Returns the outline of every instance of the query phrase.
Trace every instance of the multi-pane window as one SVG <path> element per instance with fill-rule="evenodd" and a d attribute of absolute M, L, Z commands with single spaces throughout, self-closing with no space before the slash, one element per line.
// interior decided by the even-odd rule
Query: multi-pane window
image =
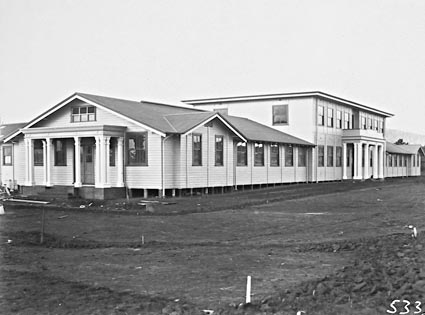
<path fill-rule="evenodd" d="M 264 166 L 264 145 L 261 143 L 254 143 L 254 166 Z"/>
<path fill-rule="evenodd" d="M 117 142 L 116 138 L 112 138 L 110 139 L 109 148 L 109 166 L 115 166 L 116 164 L 116 152 Z"/>
<path fill-rule="evenodd" d="M 192 165 L 195 166 L 201 166 L 202 164 L 202 135 L 200 134 L 193 134 L 192 137 Z"/>
<path fill-rule="evenodd" d="M 369 129 L 373 129 L 373 122 L 372 118 L 368 118 L 368 125 Z"/>
<path fill-rule="evenodd" d="M 307 149 L 304 147 L 298 147 L 298 167 L 305 167 L 307 163 Z"/>
<path fill-rule="evenodd" d="M 272 107 L 273 113 L 273 125 L 277 125 L 288 124 L 288 105 L 275 105 Z"/>
<path fill-rule="evenodd" d="M 277 144 L 271 144 L 270 147 L 270 166 L 279 166 L 279 145 Z"/>
<path fill-rule="evenodd" d="M 223 147 L 224 149 L 223 143 L 224 137 L 222 136 L 215 136 L 215 165 L 218 166 L 223 166 L 224 162 L 223 156 Z"/>
<path fill-rule="evenodd" d="M 55 139 L 53 145 L 54 143 L 54 165 L 57 166 L 66 166 L 67 164 L 67 154 L 66 141 L 63 139 Z"/>
<path fill-rule="evenodd" d="M 367 129 L 366 121 L 366 117 L 361 117 L 361 123 L 362 129 Z"/>
<path fill-rule="evenodd" d="M 338 146 L 336 148 L 336 167 L 341 167 L 342 165 L 342 147 Z"/>
<path fill-rule="evenodd" d="M 329 127 L 333 127 L 334 125 L 334 110 L 332 108 L 328 108 L 327 113 L 327 126 Z"/>
<path fill-rule="evenodd" d="M 322 106 L 318 106 L 318 125 L 323 126 L 324 126 L 324 107 Z"/>
<path fill-rule="evenodd" d="M 319 145 L 318 148 L 318 166 L 320 167 L 324 167 L 324 147 L 323 145 Z"/>
<path fill-rule="evenodd" d="M 147 133 L 139 133 L 137 134 L 129 134 L 127 138 L 128 160 L 128 165 L 148 165 L 147 152 Z"/>
<path fill-rule="evenodd" d="M 34 166 L 43 166 L 43 144 L 42 140 L 34 140 L 34 152 L 33 150 L 34 156 Z"/>
<path fill-rule="evenodd" d="M 350 117 L 349 113 L 345 112 L 344 115 L 344 129 L 350 129 Z"/>
<path fill-rule="evenodd" d="M 395 155 L 394 158 L 394 166 L 397 167 L 398 167 L 398 155 Z"/>
<path fill-rule="evenodd" d="M 387 156 L 387 165 L 390 167 L 392 167 L 393 163 L 392 162 L 392 156 L 393 155 L 389 154 Z"/>
<path fill-rule="evenodd" d="M 379 127 L 378 120 L 376 119 L 374 119 L 374 129 L 377 131 L 379 131 Z"/>
<path fill-rule="evenodd" d="M 334 163 L 334 147 L 332 146 L 327 146 L 327 165 L 328 167 L 332 167 Z"/>
<path fill-rule="evenodd" d="M 73 107 L 72 110 L 71 118 L 71 122 L 80 122 L 95 121 L 96 119 L 96 108 L 93 106 L 80 106 L 76 107 Z"/>
<path fill-rule="evenodd" d="M 336 117 L 337 115 L 336 120 L 336 128 L 337 128 L 341 129 L 342 127 L 342 112 L 339 110 L 337 110 L 336 113 L 337 114 Z"/>
<path fill-rule="evenodd" d="M 2 157 L 3 165 L 6 166 L 11 166 L 12 164 L 12 146 L 3 146 L 2 149 Z"/>
<path fill-rule="evenodd" d="M 382 133 L 384 132 L 384 122 L 383 121 L 379 121 L 379 132 Z"/>
<path fill-rule="evenodd" d="M 294 165 L 293 158 L 293 147 L 291 146 L 285 146 L 285 166 L 288 167 L 292 167 Z"/>
<path fill-rule="evenodd" d="M 236 146 L 237 146 L 237 166 L 247 166 L 247 146 L 246 142 L 238 142 Z"/>

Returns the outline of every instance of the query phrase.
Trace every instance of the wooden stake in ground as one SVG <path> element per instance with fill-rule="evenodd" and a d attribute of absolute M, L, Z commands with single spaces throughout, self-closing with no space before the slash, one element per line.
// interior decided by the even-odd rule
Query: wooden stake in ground
<path fill-rule="evenodd" d="M 251 276 L 247 276 L 247 280 L 246 295 L 246 304 L 252 303 L 251 302 Z"/>
<path fill-rule="evenodd" d="M 43 244 L 44 240 L 44 236 L 45 222 L 45 210 L 43 206 L 42 211 L 41 226 L 40 243 L 41 244 Z"/>

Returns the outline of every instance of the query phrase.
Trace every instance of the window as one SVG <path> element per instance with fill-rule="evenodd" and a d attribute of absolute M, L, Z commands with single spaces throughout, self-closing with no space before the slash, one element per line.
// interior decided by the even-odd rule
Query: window
<path fill-rule="evenodd" d="M 3 156 L 2 155 L 3 165 L 6 166 L 11 166 L 12 164 L 12 146 L 3 146 L 2 150 Z"/>
<path fill-rule="evenodd" d="M 277 125 L 288 124 L 288 105 L 275 105 L 272 107 L 273 113 L 273 125 Z"/>
<path fill-rule="evenodd" d="M 388 154 L 387 159 L 387 165 L 390 167 L 392 167 L 392 155 L 390 154 Z"/>
<path fill-rule="evenodd" d="M 347 146 L 346 162 L 346 166 L 349 167 L 350 165 L 350 157 L 352 154 L 352 148 L 351 148 Z"/>
<path fill-rule="evenodd" d="M 379 127 L 378 120 L 376 119 L 374 119 L 374 129 L 377 131 L 379 131 Z"/>
<path fill-rule="evenodd" d="M 264 145 L 261 143 L 255 143 L 254 146 L 254 166 L 264 166 Z"/>
<path fill-rule="evenodd" d="M 337 128 L 341 129 L 342 127 L 342 112 L 338 110 L 336 112 L 337 116 L 337 120 L 336 127 Z"/>
<path fill-rule="evenodd" d="M 303 147 L 298 147 L 298 167 L 305 167 L 307 163 L 307 149 Z"/>
<path fill-rule="evenodd" d="M 371 129 L 372 131 L 373 127 L 372 118 L 368 118 L 368 125 L 369 129 Z"/>
<path fill-rule="evenodd" d="M 112 138 L 110 139 L 109 150 L 109 166 L 116 166 L 116 152 L 117 142 L 116 138 Z"/>
<path fill-rule="evenodd" d="M 293 160 L 293 147 L 291 146 L 286 146 L 285 149 L 285 166 L 288 167 L 292 167 L 294 165 Z"/>
<path fill-rule="evenodd" d="M 394 166 L 397 167 L 398 167 L 398 155 L 395 155 L 394 158 Z"/>
<path fill-rule="evenodd" d="M 417 164 L 415 165 L 419 167 L 420 165 L 420 158 L 419 154 L 417 154 L 416 159 Z"/>
<path fill-rule="evenodd" d="M 139 133 L 137 134 L 128 134 L 127 140 L 128 160 L 128 165 L 133 166 L 142 165 L 146 166 L 148 164 L 147 153 L 147 133 Z"/>
<path fill-rule="evenodd" d="M 342 147 L 338 146 L 336 148 L 336 167 L 341 167 L 342 165 Z"/>
<path fill-rule="evenodd" d="M 350 117 L 349 113 L 345 112 L 344 115 L 344 129 L 350 129 Z"/>
<path fill-rule="evenodd" d="M 77 107 L 73 107 L 72 110 L 71 118 L 71 122 L 80 122 L 95 121 L 96 119 L 96 108 L 93 106 L 81 106 Z"/>
<path fill-rule="evenodd" d="M 223 141 L 224 137 L 222 136 L 215 136 L 215 166 L 223 166 L 224 162 L 223 161 Z"/>
<path fill-rule="evenodd" d="M 328 167 L 332 167 L 334 163 L 334 147 L 332 146 L 327 146 L 327 165 Z"/>
<path fill-rule="evenodd" d="M 280 165 L 279 160 L 280 160 L 279 151 L 279 145 L 277 144 L 271 144 L 270 147 L 270 166 L 278 166 Z"/>
<path fill-rule="evenodd" d="M 54 142 L 54 161 L 55 161 L 54 165 L 57 166 L 66 166 L 67 164 L 67 159 L 66 141 L 62 139 L 55 139 Z"/>
<path fill-rule="evenodd" d="M 332 108 L 328 108 L 327 113 L 328 114 L 327 117 L 327 126 L 329 127 L 333 127 L 334 125 L 334 110 Z"/>
<path fill-rule="evenodd" d="M 246 142 L 238 142 L 237 145 L 237 166 L 247 166 L 247 147 Z"/>
<path fill-rule="evenodd" d="M 367 129 L 366 121 L 366 117 L 361 117 L 361 121 L 362 129 Z"/>
<path fill-rule="evenodd" d="M 200 134 L 193 134 L 192 137 L 192 165 L 195 166 L 201 166 L 202 164 L 202 135 Z"/>
<path fill-rule="evenodd" d="M 34 166 L 43 166 L 43 144 L 42 140 L 34 140 L 34 152 L 33 150 L 34 156 Z"/>
<path fill-rule="evenodd" d="M 367 149 L 369 150 L 369 161 L 370 159 L 369 166 L 372 167 L 373 167 L 373 152 L 372 148 L 371 148 Z M 366 147 L 368 148 L 368 146 Z"/>
<path fill-rule="evenodd" d="M 318 148 L 318 166 L 320 167 L 324 167 L 324 147 L 323 145 L 319 145 Z"/>
<path fill-rule="evenodd" d="M 384 122 L 383 121 L 379 121 L 379 132 L 382 133 L 384 132 Z"/>
<path fill-rule="evenodd" d="M 318 106 L 318 125 L 323 126 L 324 126 L 324 107 L 322 106 Z"/>

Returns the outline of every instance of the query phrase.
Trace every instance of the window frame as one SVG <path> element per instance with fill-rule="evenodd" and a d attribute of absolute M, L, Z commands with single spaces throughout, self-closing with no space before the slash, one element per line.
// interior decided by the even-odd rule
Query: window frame
<path fill-rule="evenodd" d="M 258 142 L 254 142 L 254 166 L 263 166 L 265 165 L 264 160 L 265 155 L 264 152 L 264 143 Z"/>
<path fill-rule="evenodd" d="M 318 158 L 317 163 L 318 167 L 324 167 L 325 165 L 325 154 L 324 145 L 318 145 Z"/>
<path fill-rule="evenodd" d="M 325 118 L 324 113 L 325 111 L 325 107 L 321 105 L 318 105 L 318 125 L 320 126 L 324 126 L 325 124 Z"/>
<path fill-rule="evenodd" d="M 54 166 L 67 166 L 67 143 L 66 139 L 55 139 L 53 140 L 54 154 Z M 62 150 L 58 151 L 58 146 L 59 142 L 61 144 Z"/>
<path fill-rule="evenodd" d="M 338 167 L 342 167 L 342 147 L 340 146 L 336 146 L 335 149 L 335 166 Z"/>
<path fill-rule="evenodd" d="M 344 129 L 348 129 L 346 130 L 350 129 L 350 113 L 348 112 L 344 112 Z"/>
<path fill-rule="evenodd" d="M 126 149 L 127 157 L 126 161 L 128 166 L 148 166 L 148 141 L 149 137 L 147 132 L 136 132 L 134 133 L 128 133 L 126 136 Z M 130 149 L 130 140 L 134 138 L 134 149 Z M 133 160 L 131 157 L 131 150 L 135 150 L 135 157 Z M 140 148 L 140 143 L 144 144 L 142 148 Z M 144 138 L 142 142 L 139 138 Z"/>
<path fill-rule="evenodd" d="M 215 135 L 215 166 L 224 166 L 224 136 L 222 135 Z M 221 141 L 216 141 L 219 139 L 221 139 Z M 220 146 L 217 145 L 221 143 L 221 146 L 219 145 Z"/>
<path fill-rule="evenodd" d="M 75 106 L 71 107 L 71 113 L 70 122 L 73 123 L 88 122 L 92 122 L 97 120 L 97 113 L 96 106 L 90 105 L 85 105 L 81 106 Z M 91 113 L 90 110 L 94 110 Z M 77 111 L 79 112 L 74 112 Z"/>
<path fill-rule="evenodd" d="M 272 125 L 274 126 L 285 125 L 289 125 L 289 105 L 287 104 L 282 104 L 280 105 L 273 105 L 272 108 Z M 278 111 L 280 109 L 284 109 L 285 114 L 280 114 L 275 111 Z M 277 117 L 281 117 L 280 116 L 286 117 L 286 120 L 284 119 L 277 121 Z"/>
<path fill-rule="evenodd" d="M 334 146 L 327 146 L 326 153 L 326 166 L 329 167 L 333 167 L 334 165 Z"/>
<path fill-rule="evenodd" d="M 33 162 L 34 166 L 44 166 L 44 152 L 43 141 L 40 139 L 35 139 L 33 145 Z M 40 158 L 41 156 L 41 160 Z"/>
<path fill-rule="evenodd" d="M 243 166 L 247 166 L 248 164 L 248 149 L 247 142 L 239 141 L 237 141 L 236 144 L 236 164 L 238 167 Z M 240 148 L 244 148 L 244 150 L 240 150 Z"/>
<path fill-rule="evenodd" d="M 275 143 L 271 143 L 273 144 L 270 144 L 270 166 L 273 167 L 279 167 L 280 165 L 280 148 L 279 144 Z M 273 149 L 277 149 L 278 150 L 273 150 Z"/>
<path fill-rule="evenodd" d="M 299 146 L 298 148 L 297 146 L 298 155 L 297 153 L 298 161 L 297 166 L 300 167 L 306 167 L 307 165 L 307 149 L 308 148 Z"/>
<path fill-rule="evenodd" d="M 202 166 L 202 134 L 198 133 L 193 133 L 192 136 L 192 166 Z M 199 141 L 196 140 L 199 138 Z"/>
<path fill-rule="evenodd" d="M 109 147 L 109 166 L 111 167 L 115 167 L 116 165 L 116 161 L 117 143 L 117 138 L 113 137 L 110 138 Z"/>
<path fill-rule="evenodd" d="M 334 109 L 332 108 L 327 108 L 327 127 L 333 128 L 334 126 Z"/>
<path fill-rule="evenodd" d="M 11 145 L 3 145 L 2 148 L 2 165 L 5 166 L 13 166 L 13 146 Z M 9 157 L 10 155 L 10 162 L 6 162 L 6 157 Z M 9 154 L 6 154 L 5 150 L 6 148 L 8 152 L 10 150 Z"/>
<path fill-rule="evenodd" d="M 285 167 L 294 167 L 294 147 L 290 145 L 288 145 L 284 147 L 285 165 Z"/>
<path fill-rule="evenodd" d="M 340 110 L 336 110 L 336 128 L 338 129 L 342 129 L 342 111 Z"/>

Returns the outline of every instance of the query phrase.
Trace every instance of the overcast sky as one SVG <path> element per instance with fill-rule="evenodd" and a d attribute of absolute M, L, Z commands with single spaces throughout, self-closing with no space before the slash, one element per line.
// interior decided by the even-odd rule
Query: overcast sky
<path fill-rule="evenodd" d="M 75 0 L 0 0 L 0 118 L 5 123 L 28 121 L 76 91 L 135 100 L 150 100 L 177 104 L 183 99 L 271 93 L 280 93 L 318 90 L 393 113 L 395 117 L 389 119 L 389 127 L 425 134 L 425 0 L 375 0 L 247 1 L 215 0 L 211 1 Z"/>

